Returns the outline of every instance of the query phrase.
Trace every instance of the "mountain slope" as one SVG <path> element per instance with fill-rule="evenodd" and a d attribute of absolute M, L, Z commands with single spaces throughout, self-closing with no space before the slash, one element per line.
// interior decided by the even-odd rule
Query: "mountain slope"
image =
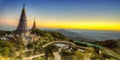
<path fill-rule="evenodd" d="M 67 37 L 73 40 L 77 40 L 88 41 L 95 41 L 92 39 L 88 38 L 84 38 L 84 35 L 74 32 L 68 31 L 69 30 L 60 29 L 58 30 L 56 30 L 56 32 L 60 32 L 61 33 Z"/>

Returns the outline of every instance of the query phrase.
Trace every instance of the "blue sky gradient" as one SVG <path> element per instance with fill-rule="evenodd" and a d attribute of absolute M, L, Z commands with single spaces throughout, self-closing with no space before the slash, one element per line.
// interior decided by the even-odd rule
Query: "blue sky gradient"
<path fill-rule="evenodd" d="M 109 21 L 107 22 L 111 21 L 116 22 L 117 26 L 119 21 L 120 23 L 120 0 L 0 0 L 0 20 L 6 19 L 4 20 L 8 21 L 6 20 L 10 21 L 15 20 L 13 21 L 19 20 L 19 16 L 20 16 L 23 3 L 27 4 L 26 5 L 26 10 L 28 19 L 31 21 L 35 18 L 34 17 L 40 21 L 48 21 L 48 22 L 52 20 L 53 18 L 53 21 L 63 22 L 70 21 L 74 21 L 72 22 L 79 21 L 94 21 L 91 19 L 95 18 L 97 20 L 93 20 L 97 22 L 102 21 Z M 79 19 L 79 18 L 83 18 L 84 19 Z M 7 18 L 7 19 L 5 18 L 6 16 Z M 2 23 L 1 25 L 3 25 Z M 49 19 L 46 19 L 47 18 Z M 7 24 L 6 25 L 7 27 Z"/>

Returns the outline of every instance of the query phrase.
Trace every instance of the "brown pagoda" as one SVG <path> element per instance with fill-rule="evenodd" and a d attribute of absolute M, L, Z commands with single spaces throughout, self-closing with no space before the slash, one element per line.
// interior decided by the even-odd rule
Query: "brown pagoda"
<path fill-rule="evenodd" d="M 19 23 L 16 30 L 16 33 L 20 35 L 27 35 L 28 31 L 27 21 L 26 16 L 25 8 L 25 4 L 23 4 L 23 7 L 22 12 L 20 18 Z"/>
<path fill-rule="evenodd" d="M 34 22 L 33 25 L 32 30 L 36 30 L 37 28 L 36 27 L 36 23 L 34 18 Z"/>

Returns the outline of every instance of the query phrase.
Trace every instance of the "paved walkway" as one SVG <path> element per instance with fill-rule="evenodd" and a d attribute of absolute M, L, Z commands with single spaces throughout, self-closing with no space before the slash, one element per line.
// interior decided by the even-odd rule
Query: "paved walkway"
<path fill-rule="evenodd" d="M 61 54 L 60 56 L 59 52 L 55 52 L 53 53 L 55 57 L 54 56 L 54 60 L 61 60 Z"/>
<path fill-rule="evenodd" d="M 23 60 L 32 60 L 34 58 L 44 56 L 46 54 L 38 54 L 40 55 L 36 55 L 29 57 L 23 58 Z"/>
<path fill-rule="evenodd" d="M 39 55 L 35 55 L 30 57 L 23 58 L 23 60 L 32 60 L 34 58 L 40 57 L 46 55 L 44 54 L 37 54 Z M 54 60 L 61 60 L 61 54 L 60 56 L 59 52 L 54 52 L 53 51 L 54 57 L 55 55 Z"/>
<path fill-rule="evenodd" d="M 48 46 L 52 44 L 62 43 L 65 44 L 69 44 L 71 46 L 77 47 L 82 49 L 86 49 L 86 47 L 80 46 L 78 46 L 74 43 L 67 41 L 54 41 L 50 42 L 42 46 L 43 48 Z"/>

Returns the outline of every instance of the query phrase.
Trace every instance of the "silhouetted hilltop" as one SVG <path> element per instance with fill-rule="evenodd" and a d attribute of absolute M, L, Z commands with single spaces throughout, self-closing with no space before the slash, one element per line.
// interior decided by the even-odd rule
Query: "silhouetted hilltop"
<path fill-rule="evenodd" d="M 44 37 L 49 35 L 53 37 L 53 38 L 60 39 L 64 40 L 68 38 L 62 34 L 58 32 L 52 31 L 46 31 L 38 29 L 35 30 L 34 30 L 30 33 L 35 34 L 40 36 L 44 36 Z"/>

